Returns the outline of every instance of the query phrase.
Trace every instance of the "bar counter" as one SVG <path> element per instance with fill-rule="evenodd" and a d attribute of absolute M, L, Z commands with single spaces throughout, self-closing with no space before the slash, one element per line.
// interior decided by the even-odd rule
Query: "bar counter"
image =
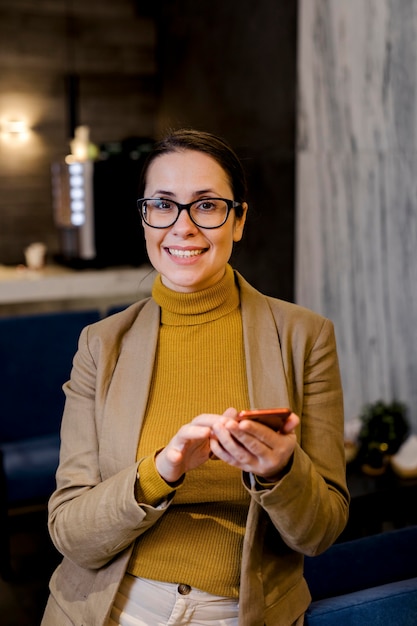
<path fill-rule="evenodd" d="M 149 295 L 155 275 L 149 265 L 138 267 L 118 267 L 102 269 L 89 269 L 77 270 L 57 265 L 48 265 L 39 270 L 31 270 L 23 266 L 0 266 L 0 316 L 28 313 L 93 307 L 101 309 L 131 303 Z"/>

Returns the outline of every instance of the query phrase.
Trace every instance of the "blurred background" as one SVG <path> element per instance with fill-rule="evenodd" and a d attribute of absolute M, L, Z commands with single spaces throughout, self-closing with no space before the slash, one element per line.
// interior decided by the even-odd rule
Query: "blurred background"
<path fill-rule="evenodd" d="M 4 134 L 0 146 L 0 264 L 24 263 L 23 249 L 33 241 L 45 241 L 50 255 L 60 254 L 58 233 L 53 221 L 50 165 L 67 155 L 76 125 L 88 125 L 91 141 L 113 157 L 100 180 L 111 190 L 113 246 L 117 246 L 117 237 L 128 239 L 130 233 L 116 230 L 126 199 L 126 186 L 135 186 L 136 178 L 126 178 L 129 152 L 171 127 L 190 126 L 220 134 L 230 141 L 244 161 L 249 180 L 251 213 L 244 244 L 239 251 L 236 263 L 259 288 L 286 298 L 293 298 L 293 261 L 296 35 L 297 2 L 265 0 L 257 4 L 249 0 L 222 2 L 218 0 L 155 0 L 146 3 L 139 0 L 94 0 L 14 1 L 0 0 L 0 117 Z M 6 137 L 5 123 L 16 120 L 25 122 L 27 135 L 20 142 L 15 136 Z"/>
<path fill-rule="evenodd" d="M 151 0 L 0 0 L 0 317 L 31 312 L 34 306 L 48 309 L 46 282 L 56 290 L 53 309 L 91 306 L 94 288 L 117 298 L 141 297 L 149 291 L 147 260 L 135 204 L 140 167 L 152 142 L 171 128 L 186 126 L 217 133 L 229 140 L 241 158 L 248 176 L 250 209 L 244 241 L 236 247 L 232 263 L 259 291 L 307 306 L 334 320 L 345 396 L 346 440 L 354 446 L 364 417 L 372 413 L 386 422 L 386 409 L 400 403 L 411 435 L 417 436 L 417 176 L 417 0 L 282 0 Z M 11 553 L 19 578 L 12 583 L 0 582 L 0 625 L 38 625 L 47 592 L 47 580 L 58 557 L 47 539 L 45 511 L 24 521 L 12 518 Z M 362 481 L 355 489 L 361 504 L 356 519 L 377 515 L 373 531 L 393 522 L 394 511 L 402 515 L 400 525 L 408 522 L 417 483 L 417 447 L 413 447 L 410 462 L 412 480 L 384 485 Z M 89 223 L 79 204 L 75 218 L 60 194 L 71 179 L 69 155 L 75 148 L 73 142 L 79 128 L 88 129 L 85 179 L 96 228 L 79 237 Z M 36 241 L 46 245 L 46 266 L 36 274 L 26 273 L 26 249 Z M 381 494 L 377 507 L 370 495 Z"/>

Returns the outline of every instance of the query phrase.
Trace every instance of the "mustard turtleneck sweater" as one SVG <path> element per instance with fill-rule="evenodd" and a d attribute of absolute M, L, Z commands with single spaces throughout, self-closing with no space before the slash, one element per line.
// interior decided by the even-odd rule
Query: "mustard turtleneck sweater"
<path fill-rule="evenodd" d="M 232 268 L 227 266 L 224 278 L 212 288 L 192 293 L 177 293 L 165 287 L 158 276 L 151 294 L 161 308 L 161 323 L 152 381 L 145 418 L 138 447 L 139 473 L 136 490 L 137 501 L 156 506 L 175 490 L 157 474 L 154 462 L 155 451 L 166 445 L 182 425 L 202 413 L 222 413 L 230 406 L 240 409 L 249 406 L 239 295 Z M 198 468 L 189 472 L 178 487 L 170 507 L 158 522 L 137 539 L 128 569 L 134 575 L 167 582 L 185 583 L 213 594 L 238 597 L 242 545 L 249 502 L 249 497 L 241 482 L 241 472 L 219 460 L 211 460 Z"/>

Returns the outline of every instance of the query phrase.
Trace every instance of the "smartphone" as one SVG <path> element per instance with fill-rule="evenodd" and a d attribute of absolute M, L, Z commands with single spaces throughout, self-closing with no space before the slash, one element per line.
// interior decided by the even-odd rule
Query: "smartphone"
<path fill-rule="evenodd" d="M 288 408 L 273 408 L 271 409 L 265 409 L 243 410 L 239 412 L 237 417 L 238 421 L 245 419 L 250 419 L 258 421 L 276 431 L 281 430 L 292 411 Z"/>

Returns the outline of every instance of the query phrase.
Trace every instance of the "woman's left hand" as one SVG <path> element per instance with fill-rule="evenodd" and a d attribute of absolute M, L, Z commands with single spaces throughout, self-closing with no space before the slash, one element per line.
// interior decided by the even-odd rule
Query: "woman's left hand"
<path fill-rule="evenodd" d="M 247 419 L 240 421 L 236 421 L 237 413 L 236 409 L 229 408 L 224 414 L 224 418 L 212 424 L 213 437 L 210 443 L 212 453 L 218 458 L 244 471 L 253 473 L 267 481 L 274 482 L 279 479 L 292 457 L 296 443 L 296 436 L 294 431 L 300 420 L 296 414 L 292 413 L 286 422 L 282 431 L 276 432 L 270 428 L 258 422 Z"/>

